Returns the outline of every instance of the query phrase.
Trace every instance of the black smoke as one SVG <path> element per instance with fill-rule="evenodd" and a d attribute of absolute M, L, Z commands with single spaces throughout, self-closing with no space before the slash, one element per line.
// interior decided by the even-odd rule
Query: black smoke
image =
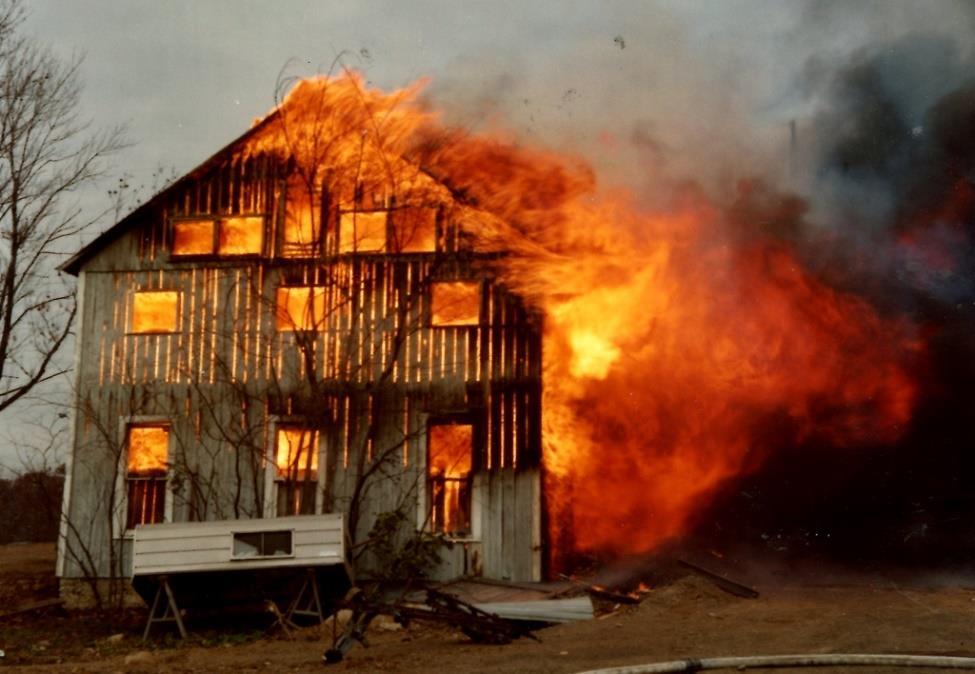
<path fill-rule="evenodd" d="M 821 103 L 811 121 L 802 122 L 804 191 L 802 198 L 758 182 L 742 185 L 727 215 L 732 230 L 782 240 L 793 246 L 812 270 L 832 286 L 864 296 L 886 316 L 910 324 L 925 348 L 912 370 L 920 389 L 914 420 L 897 443 L 858 449 L 829 446 L 813 440 L 797 447 L 771 429 L 763 439 L 772 451 L 760 470 L 730 485 L 699 521 L 694 540 L 709 547 L 746 548 L 776 559 L 819 557 L 861 568 L 975 569 L 975 201 L 975 64 L 952 39 L 924 34 L 861 50 L 836 70 L 811 62 L 806 74 Z"/>

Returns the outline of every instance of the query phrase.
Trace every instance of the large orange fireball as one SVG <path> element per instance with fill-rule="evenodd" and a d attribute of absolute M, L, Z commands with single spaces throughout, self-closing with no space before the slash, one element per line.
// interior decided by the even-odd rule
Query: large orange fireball
<path fill-rule="evenodd" d="M 348 74 L 338 78 L 317 78 L 300 84 L 282 105 L 281 125 L 264 128 L 253 142 L 253 151 L 277 147 L 286 132 L 297 162 L 311 165 L 309 181 L 344 180 L 343 175 L 371 181 L 401 202 L 447 202 L 451 216 L 464 223 L 478 247 L 508 252 L 498 272 L 502 280 L 545 313 L 544 459 L 551 539 L 585 551 L 635 552 L 648 550 L 683 533 L 720 485 L 758 466 L 769 449 L 768 427 L 777 428 L 791 443 L 817 439 L 852 449 L 896 440 L 910 420 L 916 392 L 905 365 L 919 348 L 906 325 L 882 317 L 861 298 L 829 288 L 807 272 L 786 245 L 754 237 L 744 243 L 728 234 L 721 209 L 695 190 L 674 197 L 678 205 L 650 213 L 635 207 L 632 193 L 601 188 L 591 168 L 577 157 L 517 145 L 513 140 L 444 129 L 435 115 L 418 103 L 416 86 L 388 94 L 366 88 L 360 76 Z M 333 191 L 346 199 L 355 185 L 342 183 Z"/>

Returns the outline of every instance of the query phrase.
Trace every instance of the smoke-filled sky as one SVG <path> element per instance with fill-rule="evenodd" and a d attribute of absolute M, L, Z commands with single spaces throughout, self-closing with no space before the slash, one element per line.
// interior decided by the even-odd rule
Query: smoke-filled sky
<path fill-rule="evenodd" d="M 103 184 L 78 198 L 92 211 L 107 206 L 106 190 L 123 175 L 148 198 L 155 169 L 184 173 L 230 141 L 272 107 L 278 73 L 302 75 L 334 69 L 336 63 L 363 71 L 372 84 L 388 89 L 429 77 L 427 95 L 448 121 L 473 129 L 506 128 L 516 140 L 579 152 L 595 165 L 600 184 L 628 183 L 650 204 L 671 194 L 673 185 L 693 179 L 722 203 L 732 201 L 740 178 L 757 176 L 781 189 L 790 187 L 813 197 L 804 218 L 787 235 L 805 240 L 836 230 L 841 222 L 856 221 L 857 232 L 842 232 L 852 240 L 874 241 L 871 233 L 909 217 L 897 203 L 900 190 L 922 190 L 911 182 L 907 168 L 943 150 L 928 144 L 931 109 L 972 75 L 975 5 L 966 2 L 725 0 L 721 2 L 338 2 L 288 1 L 138 2 L 31 0 L 25 31 L 63 55 L 83 54 L 84 109 L 98 127 L 126 124 L 132 145 L 117 156 Z M 952 279 L 916 272 L 916 260 L 905 260 L 893 273 L 945 295 L 965 294 Z M 796 170 L 790 173 L 789 121 L 797 121 Z M 0 445 L 0 464 L 17 462 L 10 444 Z M 4 419 L 8 432 L 22 427 L 20 419 Z M 924 230 L 918 237 L 941 237 L 937 226 Z M 85 240 L 112 224 L 104 221 Z"/>

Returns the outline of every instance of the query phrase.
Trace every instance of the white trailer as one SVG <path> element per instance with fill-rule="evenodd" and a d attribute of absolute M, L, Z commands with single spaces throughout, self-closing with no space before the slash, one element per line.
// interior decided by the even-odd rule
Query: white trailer
<path fill-rule="evenodd" d="M 289 603 L 283 619 L 290 621 L 296 614 L 323 618 L 322 596 L 341 596 L 351 584 L 351 575 L 346 558 L 344 517 L 341 513 L 260 519 L 170 523 L 143 525 L 136 528 L 133 547 L 133 587 L 151 607 L 145 633 L 147 637 L 153 623 L 174 622 L 185 637 L 180 608 L 201 607 L 212 608 L 271 601 L 276 608 L 281 602 Z"/>

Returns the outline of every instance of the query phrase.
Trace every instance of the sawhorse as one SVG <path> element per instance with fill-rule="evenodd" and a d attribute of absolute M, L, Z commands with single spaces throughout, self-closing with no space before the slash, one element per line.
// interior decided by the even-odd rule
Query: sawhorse
<path fill-rule="evenodd" d="M 285 617 L 288 623 L 293 624 L 293 617 L 297 616 L 317 618 L 320 625 L 324 619 L 315 569 L 308 568 L 304 582 L 289 608 Z"/>
<path fill-rule="evenodd" d="M 157 591 L 150 610 L 143 636 L 143 641 L 147 640 L 153 624 L 160 623 L 175 622 L 182 638 L 187 638 L 187 631 L 183 623 L 178 606 L 167 577 L 164 575 L 159 577 Z"/>

